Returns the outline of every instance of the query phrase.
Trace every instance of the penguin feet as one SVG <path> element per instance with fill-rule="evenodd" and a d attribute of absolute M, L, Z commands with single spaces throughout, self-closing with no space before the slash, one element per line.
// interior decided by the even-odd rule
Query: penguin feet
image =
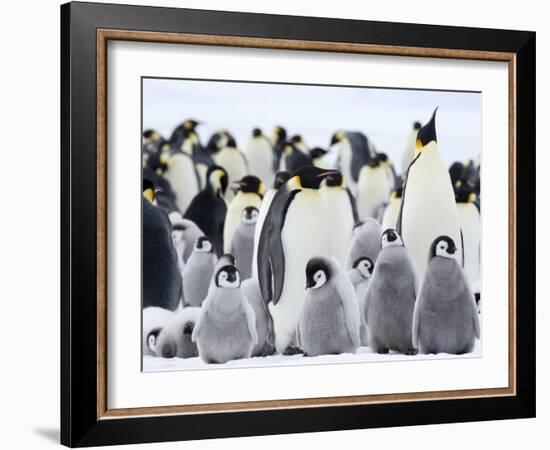
<path fill-rule="evenodd" d="M 408 348 L 404 353 L 404 355 L 411 356 L 417 355 L 418 354 L 418 350 L 414 348 Z"/>
<path fill-rule="evenodd" d="M 300 354 L 303 354 L 304 352 L 300 347 L 296 346 L 289 346 L 283 351 L 283 355 L 288 356 Z"/>
<path fill-rule="evenodd" d="M 378 354 L 387 354 L 389 353 L 389 349 L 387 348 L 379 348 L 377 351 Z"/>

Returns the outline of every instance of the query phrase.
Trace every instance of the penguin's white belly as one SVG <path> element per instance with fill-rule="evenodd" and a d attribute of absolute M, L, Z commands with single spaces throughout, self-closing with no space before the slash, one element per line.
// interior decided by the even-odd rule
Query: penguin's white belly
<path fill-rule="evenodd" d="M 242 217 L 242 213 L 246 207 L 251 206 L 261 209 L 260 208 L 262 201 L 258 195 L 253 193 L 239 193 L 229 205 L 226 215 L 224 227 L 224 252 L 226 253 L 230 252 L 232 238 L 235 230 L 241 221 Z"/>
<path fill-rule="evenodd" d="M 446 235 L 453 239 L 458 249 L 456 256 L 457 261 L 461 264 L 461 239 L 458 212 L 448 172 L 442 162 L 439 168 L 432 165 L 422 165 L 419 159 L 410 169 L 406 186 L 402 218 L 402 228 L 401 233 L 404 243 L 409 249 L 420 275 L 424 274 L 427 266 L 430 247 L 434 240 L 441 235 Z"/>
<path fill-rule="evenodd" d="M 252 145 L 248 148 L 246 154 L 249 167 L 249 173 L 257 177 L 267 186 L 271 186 L 273 182 L 273 152 L 271 147 L 268 142 L 264 140 L 263 142 Z"/>
<path fill-rule="evenodd" d="M 464 269 L 471 287 L 474 291 L 479 287 L 480 273 L 480 217 L 478 209 L 473 203 L 462 204 L 458 203 L 457 206 L 460 219 L 460 225 L 463 233 L 464 251 Z"/>
<path fill-rule="evenodd" d="M 387 200 L 388 192 L 388 181 L 385 169 L 381 167 L 373 168 L 365 166 L 360 170 L 357 188 L 357 206 L 359 217 L 362 220 L 373 217 L 374 209 L 381 203 Z"/>
<path fill-rule="evenodd" d="M 352 238 L 354 223 L 353 214 L 349 197 L 346 191 L 339 188 L 331 188 L 323 187 L 320 191 L 325 202 L 326 208 L 330 215 L 330 229 L 331 235 L 332 253 L 338 260 L 344 266 L 348 248 Z"/>
<path fill-rule="evenodd" d="M 274 321 L 275 343 L 278 351 L 282 352 L 290 345 L 295 345 L 295 336 L 297 320 L 305 299 L 305 289 L 306 281 L 305 270 L 308 260 L 316 256 L 330 256 L 331 252 L 330 243 L 330 224 L 324 203 L 318 191 L 306 189 L 296 195 L 287 212 L 282 233 L 282 243 L 285 256 L 285 275 L 284 284 L 281 296 L 276 306 L 272 303 L 268 304 Z"/>
<path fill-rule="evenodd" d="M 277 191 L 274 189 L 270 189 L 264 196 L 260 207 L 257 221 L 255 230 L 254 241 L 253 259 L 252 266 L 252 277 L 257 279 L 258 275 L 257 264 L 257 255 L 261 231 L 274 196 Z"/>
<path fill-rule="evenodd" d="M 171 160 L 169 167 L 165 175 L 165 177 L 169 182 L 175 194 L 176 205 L 181 213 L 185 213 L 192 200 L 197 194 L 199 192 L 199 188 L 193 163 L 191 159 L 186 156 L 174 155 Z"/>
<path fill-rule="evenodd" d="M 401 205 L 401 198 L 396 198 L 391 200 L 385 209 L 383 218 L 382 223 L 382 229 L 385 230 L 389 228 L 395 229 L 397 226 L 397 222 Z"/>

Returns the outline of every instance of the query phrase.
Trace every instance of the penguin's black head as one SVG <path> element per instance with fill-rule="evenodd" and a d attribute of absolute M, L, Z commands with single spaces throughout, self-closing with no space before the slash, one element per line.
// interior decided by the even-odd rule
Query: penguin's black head
<path fill-rule="evenodd" d="M 293 136 L 292 136 L 290 141 L 295 144 L 296 143 L 302 143 L 303 141 L 302 136 L 298 134 Z"/>
<path fill-rule="evenodd" d="M 455 258 L 455 253 L 457 252 L 457 248 L 453 240 L 449 236 L 442 235 L 435 239 L 431 246 L 430 251 L 430 259 L 436 256 L 453 259 Z"/>
<path fill-rule="evenodd" d="M 369 279 L 372 274 L 374 269 L 374 265 L 371 259 L 367 257 L 363 256 L 356 259 L 353 263 L 353 268 L 359 271 L 359 272 L 364 279 Z"/>
<path fill-rule="evenodd" d="M 143 136 L 145 143 L 155 141 L 162 139 L 160 134 L 155 130 L 151 129 L 148 129 L 143 132 Z"/>
<path fill-rule="evenodd" d="M 206 177 L 208 186 L 216 192 L 218 196 L 222 196 L 225 194 L 228 184 L 228 177 L 226 171 L 222 167 L 215 165 L 211 165 L 208 169 Z"/>
<path fill-rule="evenodd" d="M 323 179 L 329 175 L 334 173 L 337 171 L 334 171 L 323 169 L 313 166 L 302 166 L 294 173 L 292 179 L 296 178 L 296 180 L 301 187 L 306 188 L 314 189 L 318 189 Z"/>
<path fill-rule="evenodd" d="M 277 141 L 282 141 L 286 140 L 287 137 L 287 133 L 285 128 L 280 126 L 276 126 L 274 130 L 274 134 L 276 138 Z"/>
<path fill-rule="evenodd" d="M 247 175 L 237 182 L 238 184 L 238 190 L 245 193 L 255 193 L 262 196 L 264 192 L 264 188 L 263 184 L 259 178 L 255 176 L 251 175 Z"/>
<path fill-rule="evenodd" d="M 148 333 L 146 341 L 147 346 L 150 351 L 154 354 L 156 354 L 157 348 L 156 350 L 156 345 L 158 337 L 162 329 L 162 328 L 158 327 L 153 329 Z"/>
<path fill-rule="evenodd" d="M 143 178 L 142 183 L 142 189 L 143 195 L 146 199 L 152 203 L 155 199 L 155 189 L 154 185 L 152 181 L 146 178 Z"/>
<path fill-rule="evenodd" d="M 310 157 L 313 159 L 317 159 L 323 157 L 326 153 L 327 155 L 328 151 L 320 147 L 316 147 L 310 150 Z"/>
<path fill-rule="evenodd" d="M 257 137 L 255 138 L 262 136 L 262 131 L 258 128 L 254 128 L 252 132 L 253 137 Z"/>
<path fill-rule="evenodd" d="M 229 135 L 228 137 L 226 146 L 232 148 L 237 148 L 236 140 L 235 140 L 233 136 Z"/>
<path fill-rule="evenodd" d="M 457 161 L 452 164 L 449 169 L 449 172 L 452 184 L 455 186 L 455 183 L 461 179 L 464 173 L 464 165 L 460 162 Z"/>
<path fill-rule="evenodd" d="M 342 172 L 336 171 L 327 175 L 325 181 L 327 186 L 332 187 L 341 187 L 343 184 L 343 177 L 341 173 Z"/>
<path fill-rule="evenodd" d="M 256 207 L 251 206 L 247 206 L 243 211 L 242 216 L 242 222 L 246 224 L 256 224 L 258 219 L 259 211 Z"/>
<path fill-rule="evenodd" d="M 397 199 L 402 198 L 403 190 L 403 185 L 401 182 L 391 193 L 391 199 Z"/>
<path fill-rule="evenodd" d="M 345 136 L 343 132 L 339 131 L 333 134 L 330 142 L 330 146 L 331 146 L 342 141 L 343 140 Z"/>
<path fill-rule="evenodd" d="M 477 197 L 474 187 L 467 182 L 463 182 L 459 180 L 455 185 L 454 191 L 456 203 L 472 203 L 476 201 Z"/>
<path fill-rule="evenodd" d="M 413 129 L 415 130 L 419 130 L 422 126 L 420 122 L 419 121 L 415 121 L 413 124 Z"/>
<path fill-rule="evenodd" d="M 184 122 L 183 126 L 186 130 L 190 130 L 194 131 L 196 127 L 201 123 L 193 119 L 189 119 Z"/>
<path fill-rule="evenodd" d="M 306 289 L 317 289 L 323 286 L 330 278 L 332 274 L 329 265 L 325 259 L 317 257 L 314 257 L 309 260 L 306 267 Z"/>
<path fill-rule="evenodd" d="M 438 108 L 436 108 L 427 124 L 420 128 L 417 134 L 417 139 L 416 144 L 417 150 L 420 150 L 431 142 L 437 142 L 435 122 L 436 115 Z"/>
<path fill-rule="evenodd" d="M 240 274 L 238 270 L 235 266 L 231 265 L 227 265 L 220 268 L 216 274 L 215 279 L 215 283 L 217 287 L 224 288 L 238 288 L 240 285 Z"/>
<path fill-rule="evenodd" d="M 274 186 L 273 184 L 274 189 L 278 189 L 283 185 L 291 178 L 291 174 L 289 172 L 285 171 L 280 171 L 275 175 Z"/>
<path fill-rule="evenodd" d="M 384 163 L 388 162 L 388 157 L 386 153 L 378 153 L 377 156 L 376 156 L 379 162 Z"/>
<path fill-rule="evenodd" d="M 195 243 L 194 250 L 201 253 L 212 253 L 213 249 L 213 245 L 211 239 L 206 236 L 200 236 L 196 241 Z"/>
<path fill-rule="evenodd" d="M 384 248 L 392 246 L 404 246 L 403 242 L 401 238 L 395 230 L 391 228 L 387 228 L 382 234 L 381 239 L 381 247 Z"/>

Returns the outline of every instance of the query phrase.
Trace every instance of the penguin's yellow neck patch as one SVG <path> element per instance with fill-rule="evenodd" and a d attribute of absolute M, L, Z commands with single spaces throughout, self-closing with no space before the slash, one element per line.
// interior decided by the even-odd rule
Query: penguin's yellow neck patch
<path fill-rule="evenodd" d="M 291 190 L 296 189 L 301 189 L 302 187 L 301 180 L 299 176 L 295 176 L 288 181 L 288 186 Z"/>
<path fill-rule="evenodd" d="M 152 204 L 153 204 L 154 198 L 154 193 L 153 189 L 150 189 L 150 188 L 143 191 L 143 196 Z"/>

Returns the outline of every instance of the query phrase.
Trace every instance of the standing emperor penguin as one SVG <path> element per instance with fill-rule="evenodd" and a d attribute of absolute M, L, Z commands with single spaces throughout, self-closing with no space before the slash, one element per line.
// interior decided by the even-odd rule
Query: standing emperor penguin
<path fill-rule="evenodd" d="M 320 182 L 331 173 L 312 166 L 300 168 L 288 182 L 278 190 L 272 202 L 263 225 L 259 241 L 257 260 L 258 268 L 258 278 L 264 300 L 268 302 L 274 325 L 276 349 L 281 353 L 294 354 L 300 351 L 296 346 L 296 328 L 298 317 L 304 301 L 305 268 L 309 259 L 315 256 L 331 256 L 330 234 L 331 220 L 324 201 L 319 191 Z"/>
<path fill-rule="evenodd" d="M 356 225 L 353 231 L 353 236 L 347 252 L 346 261 L 344 267 L 348 269 L 352 268 L 353 262 L 357 260 L 360 257 L 368 257 L 374 264 L 380 252 L 380 240 L 383 231 L 379 223 L 374 219 L 370 218 Z"/>
<path fill-rule="evenodd" d="M 154 187 L 150 180 L 144 179 L 143 184 L 142 213 L 142 297 L 142 307 L 155 306 L 174 311 L 180 303 L 181 287 L 181 277 L 179 269 L 177 253 L 173 243 L 171 225 L 166 213 L 153 204 L 154 198 Z"/>
<path fill-rule="evenodd" d="M 461 183 L 459 187 L 455 188 L 455 197 L 457 204 L 463 238 L 464 256 L 464 270 L 466 274 L 473 292 L 479 296 L 480 292 L 480 254 L 481 250 L 480 243 L 481 221 L 479 200 L 472 186 L 467 183 Z"/>
<path fill-rule="evenodd" d="M 383 229 L 391 228 L 396 229 L 400 211 L 401 207 L 402 195 L 403 191 L 403 187 L 402 183 L 398 186 L 391 192 L 388 203 L 384 211 L 381 224 Z"/>
<path fill-rule="evenodd" d="M 426 257 L 435 238 L 441 235 L 448 235 L 454 242 L 459 244 L 460 251 L 456 255 L 457 260 L 461 266 L 463 261 L 462 239 L 460 227 L 460 222 L 453 189 L 448 171 L 438 151 L 435 122 L 437 107 L 429 122 L 418 131 L 416 155 L 409 167 L 403 191 L 400 214 L 397 225 L 397 230 L 409 250 L 421 277 L 426 270 L 427 264 Z"/>
<path fill-rule="evenodd" d="M 429 253 L 429 263 L 420 290 L 414 311 L 413 326 L 413 341 L 423 354 L 434 353 L 462 354 L 471 352 L 474 348 L 476 338 L 480 339 L 480 322 L 474 298 L 463 270 L 456 261 L 454 254 L 458 251 L 454 242 L 449 236 L 440 236 L 434 240 Z"/>
<path fill-rule="evenodd" d="M 366 293 L 374 268 L 373 262 L 367 257 L 358 257 L 353 264 L 353 268 L 347 271 L 347 275 L 354 287 L 357 298 L 360 311 L 364 311 L 366 297 Z M 366 324 L 365 324 L 363 319 L 361 319 L 360 330 L 360 335 L 361 345 L 368 346 L 368 336 Z"/>
<path fill-rule="evenodd" d="M 197 239 L 192 253 L 184 267 L 182 275 L 183 291 L 183 300 L 185 305 L 192 306 L 200 306 L 206 297 L 214 268 L 214 257 L 212 241 L 207 236 L 202 236 Z"/>
<path fill-rule="evenodd" d="M 401 165 L 401 175 L 405 175 L 410 164 L 415 156 L 417 136 L 418 132 L 422 126 L 420 122 L 414 121 L 412 129 L 407 137 L 405 148 L 402 156 Z"/>
<path fill-rule="evenodd" d="M 254 234 L 259 212 L 257 208 L 252 206 L 247 206 L 242 213 L 242 219 L 232 236 L 230 253 L 236 258 L 236 265 L 239 270 L 242 279 L 245 280 L 251 277 L 252 269 L 252 262 L 254 247 Z"/>
<path fill-rule="evenodd" d="M 142 355 L 156 356 L 156 345 L 157 339 L 161 331 L 170 321 L 174 315 L 174 312 L 163 308 L 153 306 L 151 307 L 147 307 L 142 310 Z"/>
<path fill-rule="evenodd" d="M 151 349 L 158 356 L 165 358 L 171 358 L 175 357 L 184 358 L 198 357 L 198 352 L 196 344 L 192 342 L 191 337 L 200 311 L 200 307 L 184 307 L 183 309 L 176 311 L 171 319 L 162 329 L 158 335 L 156 341 Z"/>
<path fill-rule="evenodd" d="M 248 162 L 249 173 L 258 177 L 266 185 L 271 186 L 274 178 L 273 166 L 274 162 L 274 154 L 272 146 L 268 139 L 259 128 L 255 128 L 246 148 L 245 147 L 244 153 Z"/>
<path fill-rule="evenodd" d="M 227 141 L 226 145 L 213 153 L 212 156 L 214 163 L 222 167 L 226 170 L 228 177 L 228 181 L 230 185 L 246 176 L 249 172 L 248 165 L 245 155 L 237 148 L 236 142 L 231 136 Z M 226 196 L 227 201 L 231 201 L 234 195 L 230 189 Z"/>
<path fill-rule="evenodd" d="M 354 196 L 346 185 L 343 177 L 340 171 L 327 176 L 324 183 L 319 191 L 326 204 L 327 210 L 330 211 L 331 219 L 331 240 L 333 247 L 333 254 L 342 265 L 344 264 L 348 249 L 352 238 L 354 226 L 358 221 L 357 209 Z"/>
<path fill-rule="evenodd" d="M 242 291 L 239 272 L 235 266 L 227 265 L 220 268 L 214 275 L 215 285 L 210 289 L 207 297 L 203 304 L 192 335 L 192 340 L 197 343 L 200 358 L 206 363 L 214 363 L 221 364 L 234 359 L 249 358 L 258 339 L 256 330 L 254 310 Z"/>
<path fill-rule="evenodd" d="M 242 282 L 242 289 L 255 314 L 255 322 L 258 340 L 252 351 L 252 356 L 268 356 L 275 353 L 273 329 L 273 324 L 272 319 L 266 304 L 263 299 L 258 281 L 254 278 L 250 278 Z"/>
<path fill-rule="evenodd" d="M 369 160 L 361 169 L 359 173 L 357 185 L 357 206 L 359 217 L 362 220 L 375 217 L 377 207 L 388 199 L 390 187 L 387 169 L 378 156 Z"/>
<path fill-rule="evenodd" d="M 225 219 L 224 230 L 224 249 L 225 253 L 230 252 L 233 235 L 237 227 L 241 222 L 244 209 L 250 206 L 254 207 L 259 210 L 261 206 L 264 190 L 264 186 L 260 179 L 252 175 L 247 175 L 232 185 L 236 188 L 237 193 L 229 205 Z"/>
<path fill-rule="evenodd" d="M 290 141 L 295 148 L 305 155 L 310 156 L 310 153 L 308 147 L 302 137 L 302 136 L 297 134 L 291 137 Z"/>
<path fill-rule="evenodd" d="M 299 316 L 297 328 L 297 343 L 303 350 L 305 356 L 317 356 L 327 354 L 355 353 L 360 345 L 360 338 L 359 334 L 360 318 L 358 303 L 353 286 L 341 268 L 337 260 L 333 258 L 323 258 L 315 257 L 310 259 L 306 267 L 306 283 L 305 302 Z"/>
<path fill-rule="evenodd" d="M 291 175 L 289 172 L 283 171 L 281 172 L 277 172 L 274 182 L 273 187 L 266 192 L 263 198 L 259 211 L 258 219 L 255 228 L 254 245 L 252 269 L 252 276 L 257 278 L 258 274 L 257 265 L 257 257 L 259 241 L 263 225 L 273 199 L 277 191 L 290 179 Z"/>
<path fill-rule="evenodd" d="M 218 166 L 210 166 L 207 173 L 206 184 L 203 190 L 194 197 L 184 215 L 184 218 L 193 221 L 206 235 L 212 239 L 217 255 L 220 256 L 223 252 L 223 233 L 227 207 L 224 197 L 227 187 L 227 175 L 224 169 Z"/>
<path fill-rule="evenodd" d="M 359 170 L 371 159 L 369 142 L 366 136 L 360 132 L 347 132 L 337 131 L 331 138 L 330 147 L 339 143 L 338 161 L 338 165 L 352 192 L 356 195 L 356 187 L 359 177 Z"/>
<path fill-rule="evenodd" d="M 287 139 L 287 134 L 286 129 L 280 126 L 276 126 L 274 130 L 271 138 L 271 142 L 273 146 L 274 157 L 274 161 L 273 172 L 278 172 L 280 165 L 280 161 L 282 154 L 284 145 Z"/>
<path fill-rule="evenodd" d="M 175 151 L 170 154 L 161 157 L 161 163 L 166 163 L 166 170 L 164 174 L 165 179 L 169 182 L 175 197 L 175 202 L 177 207 L 180 212 L 185 212 L 192 200 L 198 193 L 200 189 L 200 185 L 199 178 L 193 160 L 191 156 L 181 151 Z"/>
<path fill-rule="evenodd" d="M 382 249 L 377 260 L 366 294 L 363 306 L 363 316 L 368 332 L 369 345 L 375 353 L 385 354 L 392 350 L 408 355 L 414 355 L 418 352 L 413 345 L 412 334 L 412 325 L 415 302 L 417 291 L 417 277 L 413 262 L 401 239 L 393 229 L 384 230 L 381 241 Z"/>
<path fill-rule="evenodd" d="M 312 161 L 310 156 L 297 148 L 294 144 L 289 142 L 284 145 L 280 161 L 279 171 L 288 171 L 293 173 L 301 167 L 312 165 Z"/>

